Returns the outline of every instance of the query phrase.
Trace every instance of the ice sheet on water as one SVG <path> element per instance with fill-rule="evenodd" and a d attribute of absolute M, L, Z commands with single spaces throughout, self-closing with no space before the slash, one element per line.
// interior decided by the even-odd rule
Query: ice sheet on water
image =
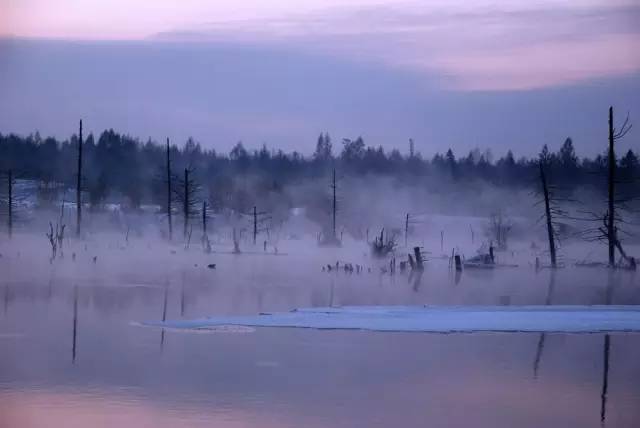
<path fill-rule="evenodd" d="M 221 333 L 236 334 L 251 333 L 255 332 L 255 328 L 248 326 L 232 324 L 200 324 L 188 327 L 182 326 L 174 326 L 172 322 L 143 323 L 135 322 L 131 322 L 131 325 L 138 326 L 144 326 L 153 327 L 161 329 L 170 330 L 181 332 L 200 333 Z"/>
<path fill-rule="evenodd" d="M 304 308 L 282 313 L 265 313 L 253 316 L 229 316 L 205 318 L 206 319 L 142 323 L 147 326 L 182 329 L 198 329 L 217 326 L 276 327 L 326 329 L 343 329 L 396 332 L 554 332 L 581 333 L 608 332 L 640 332 L 640 307 L 619 305 L 615 306 L 414 306 L 357 306 Z"/>

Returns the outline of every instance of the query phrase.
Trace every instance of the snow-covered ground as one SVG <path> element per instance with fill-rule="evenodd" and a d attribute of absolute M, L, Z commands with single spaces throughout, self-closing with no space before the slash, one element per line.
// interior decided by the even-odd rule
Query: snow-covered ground
<path fill-rule="evenodd" d="M 217 317 L 195 320 L 152 322 L 143 324 L 149 326 L 184 329 L 203 329 L 222 326 L 275 327 L 328 329 L 348 329 L 378 331 L 413 332 L 477 332 L 481 331 L 512 332 L 557 332 L 580 333 L 632 331 L 640 331 L 640 309 L 636 306 L 513 306 L 509 307 L 493 306 L 451 306 L 447 307 L 421 306 L 360 306 L 312 308 L 297 309 L 290 312 L 262 314 L 255 316 Z"/>

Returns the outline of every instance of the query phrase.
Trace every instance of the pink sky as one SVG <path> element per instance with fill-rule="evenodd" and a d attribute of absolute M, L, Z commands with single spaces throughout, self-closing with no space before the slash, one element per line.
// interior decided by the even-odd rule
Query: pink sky
<path fill-rule="evenodd" d="M 6 17 L 0 28 L 0 35 L 23 37 L 103 40 L 194 39 L 198 41 L 235 42 L 251 45 L 279 46 L 331 55 L 351 60 L 375 61 L 391 67 L 442 74 L 450 78 L 450 90 L 519 90 L 570 84 L 597 78 L 622 76 L 640 72 L 640 3 L 635 0 L 586 0 L 574 1 L 544 0 L 532 2 L 500 0 L 465 1 L 459 0 L 438 0 L 426 2 L 382 0 L 245 0 L 235 2 L 198 0 L 0 0 L 0 15 Z"/>

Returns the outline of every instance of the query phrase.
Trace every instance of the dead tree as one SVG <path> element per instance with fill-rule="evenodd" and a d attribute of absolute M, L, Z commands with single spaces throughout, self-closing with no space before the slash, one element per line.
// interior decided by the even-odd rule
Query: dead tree
<path fill-rule="evenodd" d="M 333 240 L 335 241 L 337 240 L 336 229 L 336 222 L 337 202 L 336 193 L 337 189 L 336 180 L 336 172 L 334 167 L 332 174 L 332 182 L 330 186 L 332 190 L 332 232 Z"/>
<path fill-rule="evenodd" d="M 382 228 L 379 236 L 375 238 L 373 243 L 371 247 L 373 256 L 381 258 L 385 257 L 394 252 L 396 245 L 396 235 L 394 234 L 385 236 L 384 232 L 384 228 Z"/>
<path fill-rule="evenodd" d="M 404 244 L 406 248 L 408 241 L 409 223 L 410 215 L 408 212 L 405 217 L 405 229 Z"/>
<path fill-rule="evenodd" d="M 241 253 L 240 246 L 240 238 L 238 235 L 236 228 L 234 227 L 232 231 L 232 237 L 234 246 L 233 253 L 235 254 L 239 254 Z"/>
<path fill-rule="evenodd" d="M 615 230 L 615 185 L 616 161 L 614 143 L 615 145 L 616 135 L 613 122 L 613 110 L 610 105 L 608 120 L 608 138 L 609 142 L 608 149 L 608 209 L 606 225 L 607 230 L 608 252 L 608 261 L 610 266 L 614 266 L 615 260 L 615 243 L 616 239 Z"/>
<path fill-rule="evenodd" d="M 8 212 L 7 219 L 8 235 L 10 240 L 12 238 L 13 230 L 13 209 L 14 205 L 13 194 L 13 185 L 14 183 L 13 178 L 13 174 L 12 170 L 9 170 L 7 176 L 8 174 L 7 181 L 7 190 L 8 194 L 7 207 Z"/>
<path fill-rule="evenodd" d="M 202 207 L 202 244 L 205 252 L 210 254 L 211 250 L 211 245 L 210 241 L 208 237 L 207 224 L 209 216 L 209 209 L 206 200 L 203 200 Z"/>
<path fill-rule="evenodd" d="M 54 230 L 53 224 L 49 221 L 49 231 L 46 235 L 50 244 L 51 248 L 51 252 L 50 263 L 52 263 L 56 258 L 58 254 L 58 250 L 62 247 L 64 239 L 64 235 L 65 225 L 57 223 Z"/>
<path fill-rule="evenodd" d="M 20 191 L 16 192 L 16 178 L 14 170 L 10 169 L 2 174 L 6 179 L 6 185 L 2 185 L 0 189 L 0 215 L 6 222 L 6 226 L 8 238 L 12 238 L 15 225 L 20 216 L 22 205 L 27 195 Z"/>
<path fill-rule="evenodd" d="M 592 212 L 585 212 L 589 217 L 581 219 L 596 223 L 596 226 L 582 231 L 583 237 L 588 240 L 606 242 L 608 249 L 608 266 L 617 267 L 615 253 L 617 248 L 622 260 L 627 262 L 631 268 L 635 267 L 636 263 L 634 258 L 627 255 L 622 246 L 620 238 L 620 234 L 631 235 L 621 227 L 626 223 L 621 213 L 628 209 L 626 204 L 629 200 L 619 197 L 617 193 L 617 185 L 621 183 L 617 176 L 617 163 L 615 151 L 615 144 L 627 134 L 632 127 L 627 116 L 619 130 L 614 127 L 613 108 L 610 106 L 608 117 L 608 148 L 607 171 L 607 209 L 603 215 Z"/>
<path fill-rule="evenodd" d="M 338 237 L 337 230 L 337 222 L 338 200 L 337 189 L 338 191 L 338 182 L 335 167 L 332 171 L 332 177 L 329 186 L 332 194 L 331 199 L 331 230 L 327 232 L 327 227 L 323 228 L 322 238 L 320 242 L 321 245 L 336 246 L 341 246 L 341 241 Z"/>
<path fill-rule="evenodd" d="M 620 130 L 614 129 L 613 116 L 613 108 L 610 106 L 608 121 L 609 135 L 608 164 L 608 212 L 606 218 L 606 232 L 608 244 L 608 259 L 610 267 L 615 265 L 615 249 L 618 248 L 625 259 L 628 259 L 622 248 L 618 236 L 618 227 L 617 223 L 621 220 L 616 216 L 617 203 L 621 202 L 616 200 L 616 174 L 617 164 L 615 152 L 615 142 L 621 139 L 628 133 L 632 126 L 629 122 L 629 115 L 625 120 Z"/>
<path fill-rule="evenodd" d="M 489 223 L 485 231 L 485 232 L 490 239 L 495 242 L 498 248 L 503 250 L 507 248 L 508 238 L 512 229 L 513 225 L 509 218 L 504 215 L 500 210 L 490 216 Z"/>
<path fill-rule="evenodd" d="M 255 247 L 256 243 L 258 230 L 257 227 L 258 222 L 257 218 L 257 209 L 255 205 L 253 208 L 253 244 Z"/>
<path fill-rule="evenodd" d="M 258 211 L 256 206 L 254 206 L 252 212 L 244 215 L 250 217 L 251 224 L 253 236 L 253 245 L 255 246 L 257 242 L 257 237 L 259 232 L 268 232 L 269 230 L 268 223 L 272 218 L 267 211 Z"/>
<path fill-rule="evenodd" d="M 57 247 L 59 254 L 61 258 L 64 257 L 64 251 L 63 247 L 64 241 L 64 237 L 65 225 L 61 223 L 61 226 L 56 225 L 56 235 Z"/>
<path fill-rule="evenodd" d="M 207 209 L 208 209 L 206 200 L 203 200 L 202 209 L 202 226 L 203 236 L 207 236 L 207 225 L 208 213 Z"/>
<path fill-rule="evenodd" d="M 553 226 L 553 221 L 551 211 L 549 189 L 547 184 L 546 177 L 544 171 L 544 167 L 542 161 L 539 162 L 540 177 L 542 188 L 544 200 L 545 208 L 545 213 L 550 256 L 551 266 L 555 269 L 557 266 L 556 253 L 555 234 Z"/>
<path fill-rule="evenodd" d="M 184 231 L 183 233 L 186 237 L 188 229 L 190 214 L 191 194 L 190 188 L 189 171 L 186 167 L 184 170 L 183 191 L 184 198 L 183 199 L 183 207 L 184 227 Z"/>
<path fill-rule="evenodd" d="M 189 168 L 184 168 L 184 177 L 180 183 L 180 189 L 177 193 L 177 197 L 182 206 L 183 226 L 183 236 L 185 240 L 189 237 L 190 221 L 192 218 L 196 217 L 199 203 L 197 199 L 200 192 L 200 187 L 193 177 L 193 170 Z"/>
<path fill-rule="evenodd" d="M 77 207 L 76 230 L 76 236 L 80 237 L 81 232 L 82 210 L 82 202 L 81 198 L 82 184 L 82 167 L 83 135 L 82 133 L 83 129 L 82 120 L 80 120 L 79 125 L 78 148 L 77 165 L 76 188 L 76 201 Z"/>
<path fill-rule="evenodd" d="M 557 250 L 558 250 L 559 233 L 562 226 L 558 219 L 569 217 L 567 212 L 560 208 L 559 204 L 563 201 L 570 202 L 570 199 L 562 199 L 556 195 L 557 187 L 549 183 L 547 175 L 545 171 L 545 159 L 541 158 L 539 161 L 539 171 L 540 189 L 537 193 L 540 198 L 537 204 L 544 203 L 544 214 L 540 217 L 538 221 L 544 220 L 546 228 L 549 247 L 550 262 L 552 268 L 556 268 L 558 264 Z"/>
<path fill-rule="evenodd" d="M 170 145 L 169 138 L 167 138 L 166 147 L 166 174 L 167 196 L 167 212 L 169 235 L 169 241 L 173 240 L 172 239 L 172 199 L 173 195 L 172 184 L 171 161 L 170 156 Z"/>

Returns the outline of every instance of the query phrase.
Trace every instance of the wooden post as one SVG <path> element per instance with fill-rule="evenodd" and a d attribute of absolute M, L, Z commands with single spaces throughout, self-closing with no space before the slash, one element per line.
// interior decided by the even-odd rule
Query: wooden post
<path fill-rule="evenodd" d="M 166 145 L 166 161 L 167 183 L 167 211 L 169 234 L 169 241 L 173 240 L 172 239 L 172 185 L 171 181 L 172 177 L 171 171 L 170 152 L 170 145 L 169 138 L 167 138 Z"/>
<path fill-rule="evenodd" d="M 462 271 L 462 266 L 461 259 L 460 255 L 455 255 L 454 260 L 455 258 L 455 270 L 459 272 Z"/>
<path fill-rule="evenodd" d="M 609 267 L 615 267 L 615 244 L 616 238 L 615 233 L 615 206 L 614 202 L 615 194 L 615 175 L 616 163 L 614 147 L 614 136 L 613 113 L 613 108 L 609 107 L 609 117 L 608 121 L 609 131 L 608 167 L 608 212 L 607 225 L 608 245 Z"/>
<path fill-rule="evenodd" d="M 412 270 L 414 270 L 416 266 L 413 258 L 411 254 L 409 252 L 408 257 L 408 261 L 410 266 Z"/>
<path fill-rule="evenodd" d="M 80 120 L 79 125 L 78 151 L 77 164 L 77 173 L 76 194 L 77 212 L 76 233 L 77 237 L 80 237 L 81 231 L 82 207 L 81 195 L 82 185 L 82 157 L 83 135 L 82 136 L 83 127 L 82 120 Z"/>
<path fill-rule="evenodd" d="M 416 246 L 415 248 L 414 246 L 414 251 L 416 267 L 419 270 L 423 270 L 423 261 L 420 249 L 421 248 Z"/>

